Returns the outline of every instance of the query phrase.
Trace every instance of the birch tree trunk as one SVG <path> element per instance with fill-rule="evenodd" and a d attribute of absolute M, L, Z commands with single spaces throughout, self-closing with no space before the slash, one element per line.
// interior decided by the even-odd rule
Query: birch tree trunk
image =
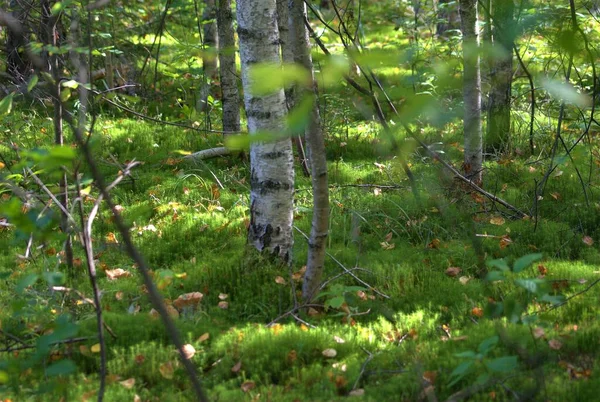
<path fill-rule="evenodd" d="M 203 42 L 204 46 L 203 61 L 204 81 L 201 88 L 199 101 L 197 107 L 198 110 L 202 111 L 206 109 L 209 95 L 211 94 L 213 86 L 213 82 L 216 77 L 217 71 L 217 67 L 216 56 L 212 51 L 216 50 L 218 45 L 216 17 L 216 5 L 215 0 L 205 0 L 203 15 Z"/>
<path fill-rule="evenodd" d="M 313 212 L 306 271 L 303 284 L 303 296 L 304 302 L 308 303 L 316 296 L 321 284 L 321 279 L 324 266 L 326 246 L 326 239 L 328 235 L 329 201 L 327 167 L 325 147 L 319 111 L 317 103 L 316 84 L 314 78 L 309 37 L 305 24 L 306 16 L 306 7 L 304 1 L 294 0 L 289 0 L 289 11 L 290 41 L 293 46 L 295 57 L 295 62 L 308 70 L 311 75 L 311 86 L 297 94 L 313 98 L 313 104 L 309 117 L 309 123 L 305 134 L 306 142 L 310 155 L 311 176 L 313 193 Z"/>
<path fill-rule="evenodd" d="M 482 182 L 482 164 L 483 160 L 482 149 L 481 100 L 480 64 L 478 50 L 479 45 L 476 25 L 477 21 L 477 0 L 461 0 L 459 9 L 463 39 L 463 87 L 464 109 L 464 169 L 466 176 L 479 186 Z"/>
<path fill-rule="evenodd" d="M 233 25 L 233 15 L 231 7 L 231 0 L 219 0 L 219 5 L 217 13 L 218 42 L 219 46 L 219 69 L 220 77 L 222 109 L 222 127 L 224 132 L 231 132 L 235 133 L 240 131 L 240 97 L 238 89 L 237 81 L 235 53 L 235 41 Z"/>
<path fill-rule="evenodd" d="M 293 243 L 292 233 L 294 177 L 292 148 L 290 138 L 268 143 L 253 143 L 250 150 L 251 168 L 251 203 L 250 210 L 251 218 L 248 235 L 248 242 L 261 251 L 265 251 L 279 257 L 285 262 L 290 262 Z M 257 96 L 252 93 L 252 87 L 256 78 L 251 76 L 249 68 L 257 63 L 281 64 L 275 0 L 238 0 L 237 9 L 238 31 L 245 105 L 250 135 L 261 131 L 280 132 L 285 130 L 284 117 L 287 112 L 283 88 L 269 95 Z"/>
<path fill-rule="evenodd" d="M 513 71 L 513 59 L 512 55 L 513 45 L 513 23 L 514 5 L 513 0 L 495 0 L 490 2 L 493 8 L 493 28 L 492 32 L 493 46 L 498 50 L 493 54 L 501 54 L 491 65 L 490 74 L 490 89 L 488 105 L 488 115 L 486 139 L 486 149 L 498 152 L 506 152 L 510 147 L 510 135 L 511 121 L 510 117 L 511 105 L 511 91 Z"/>

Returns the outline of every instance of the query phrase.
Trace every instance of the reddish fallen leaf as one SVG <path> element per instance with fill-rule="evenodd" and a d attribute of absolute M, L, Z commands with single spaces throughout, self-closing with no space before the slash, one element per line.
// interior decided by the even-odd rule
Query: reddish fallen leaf
<path fill-rule="evenodd" d="M 256 385 L 255 382 L 251 381 L 245 381 L 241 386 L 241 390 L 246 393 L 255 388 Z"/>
<path fill-rule="evenodd" d="M 588 246 L 592 246 L 594 244 L 594 240 L 589 236 L 584 236 L 582 239 L 583 243 L 587 245 Z"/>
<path fill-rule="evenodd" d="M 192 293 L 181 294 L 177 299 L 173 301 L 173 305 L 180 310 L 186 307 L 192 306 L 195 307 L 200 303 L 203 298 L 203 294 L 199 292 L 190 292 Z"/>
<path fill-rule="evenodd" d="M 295 350 L 291 350 L 288 354 L 287 356 L 287 360 L 291 363 L 295 362 L 297 359 L 297 352 Z"/>
<path fill-rule="evenodd" d="M 210 338 L 210 334 L 207 332 L 203 334 L 197 339 L 197 342 L 201 343 L 209 339 Z"/>
<path fill-rule="evenodd" d="M 239 361 L 231 368 L 231 372 L 237 374 L 241 369 L 242 363 L 243 362 Z"/>
<path fill-rule="evenodd" d="M 140 365 L 144 363 L 146 358 L 145 357 L 144 355 L 140 354 L 139 354 L 135 356 L 134 360 L 136 364 Z"/>
<path fill-rule="evenodd" d="M 474 316 L 478 317 L 482 317 L 484 313 L 483 311 L 484 310 L 479 307 L 475 307 L 471 310 L 471 314 Z"/>
<path fill-rule="evenodd" d="M 539 339 L 540 338 L 545 337 L 545 330 L 541 327 L 535 327 L 533 330 L 533 335 L 535 339 Z"/>
<path fill-rule="evenodd" d="M 229 303 L 225 301 L 221 301 L 218 303 L 218 307 L 225 310 L 228 309 L 229 304 L 227 304 Z"/>
<path fill-rule="evenodd" d="M 427 381 L 428 383 L 433 384 L 434 384 L 438 374 L 437 371 L 425 371 L 423 374 L 423 379 Z"/>
<path fill-rule="evenodd" d="M 439 239 L 435 238 L 427 245 L 427 248 L 436 249 L 438 249 L 441 243 Z"/>
<path fill-rule="evenodd" d="M 500 248 L 503 249 L 507 247 L 511 244 L 512 244 L 512 241 L 508 235 L 503 235 L 500 241 Z"/>
<path fill-rule="evenodd" d="M 461 271 L 461 268 L 457 267 L 450 267 L 446 269 L 445 273 L 447 276 L 454 277 L 458 275 Z"/>

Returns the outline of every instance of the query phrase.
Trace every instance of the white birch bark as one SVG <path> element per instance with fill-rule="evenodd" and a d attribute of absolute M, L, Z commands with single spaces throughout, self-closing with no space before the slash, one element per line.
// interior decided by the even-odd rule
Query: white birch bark
<path fill-rule="evenodd" d="M 261 251 L 266 251 L 279 257 L 286 262 L 290 262 L 293 243 L 292 233 L 294 177 L 292 148 L 290 139 L 286 138 L 275 142 L 265 143 L 254 143 L 250 148 L 251 171 L 251 204 L 250 209 L 251 219 L 248 235 L 248 242 Z M 245 105 L 250 135 L 262 131 L 281 132 L 285 129 L 284 118 L 287 112 L 283 89 L 269 95 L 257 96 L 252 93 L 253 79 L 249 72 L 253 64 L 260 63 L 281 64 L 275 0 L 238 0 L 237 9 L 238 31 Z"/>
<path fill-rule="evenodd" d="M 203 43 L 205 47 L 203 57 L 203 69 L 205 77 L 200 92 L 200 98 L 197 107 L 199 111 L 205 110 L 207 106 L 208 96 L 212 93 L 213 87 L 213 82 L 216 77 L 217 71 L 217 67 L 216 54 L 212 53 L 217 49 L 218 43 L 216 17 L 216 7 L 215 0 L 205 0 L 204 9 L 202 18 L 204 23 L 203 28 Z"/>
<path fill-rule="evenodd" d="M 479 186 L 482 182 L 482 164 L 483 160 L 482 149 L 481 100 L 480 62 L 478 51 L 479 44 L 476 26 L 477 20 L 477 0 L 461 0 L 459 8 L 463 38 L 463 87 L 464 109 L 464 169 L 466 176 Z"/>
<path fill-rule="evenodd" d="M 219 5 L 217 13 L 218 42 L 219 46 L 219 71 L 220 77 L 222 109 L 222 123 L 223 131 L 236 133 L 240 131 L 240 97 L 238 89 L 236 69 L 235 52 L 235 41 L 233 25 L 233 15 L 231 7 L 231 0 L 219 0 Z"/>
<path fill-rule="evenodd" d="M 295 62 L 308 70 L 311 75 L 312 86 L 297 94 L 312 97 L 313 101 L 313 106 L 309 116 L 309 123 L 305 135 L 307 146 L 310 152 L 312 189 L 313 189 L 313 212 L 306 270 L 303 285 L 303 298 L 306 303 L 310 302 L 317 294 L 321 283 L 321 279 L 325 261 L 326 239 L 328 235 L 329 201 L 327 165 L 325 147 L 316 93 L 316 83 L 314 78 L 310 44 L 308 32 L 305 26 L 306 14 L 306 6 L 302 0 L 289 0 L 289 13 L 290 39 L 295 55 Z"/>

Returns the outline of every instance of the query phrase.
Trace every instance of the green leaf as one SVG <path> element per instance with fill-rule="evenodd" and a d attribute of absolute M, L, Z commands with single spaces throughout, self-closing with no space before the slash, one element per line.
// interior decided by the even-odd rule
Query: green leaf
<path fill-rule="evenodd" d="M 559 81 L 551 79 L 546 79 L 542 81 L 543 88 L 553 97 L 561 100 L 567 103 L 582 107 L 590 106 L 592 102 L 591 98 L 586 94 L 580 93 L 574 86 L 569 83 Z"/>
<path fill-rule="evenodd" d="M 494 259 L 496 260 L 491 260 L 486 262 L 487 266 L 489 267 L 498 269 L 502 271 L 509 271 L 510 269 L 507 263 L 504 259 Z"/>
<path fill-rule="evenodd" d="M 517 279 L 515 282 L 516 284 L 531 293 L 537 293 L 538 289 L 538 285 L 540 282 L 540 280 L 534 279 Z"/>
<path fill-rule="evenodd" d="M 52 364 L 46 368 L 45 373 L 48 376 L 68 375 L 74 373 L 77 368 L 75 364 L 72 360 L 64 359 Z"/>
<path fill-rule="evenodd" d="M 17 284 L 15 290 L 17 294 L 21 294 L 26 288 L 34 284 L 38 279 L 38 275 L 36 274 L 29 274 L 20 280 Z"/>
<path fill-rule="evenodd" d="M 68 88 L 75 89 L 79 86 L 79 83 L 77 81 L 73 80 L 69 80 L 61 83 L 62 87 Z"/>
<path fill-rule="evenodd" d="M 475 381 L 476 384 L 481 385 L 482 385 L 488 382 L 490 378 L 490 374 L 488 373 L 484 373 L 480 375 L 479 375 Z"/>
<path fill-rule="evenodd" d="M 548 294 L 545 294 L 539 299 L 540 301 L 549 303 L 554 304 L 559 304 L 565 301 L 565 297 L 560 295 L 554 296 Z"/>
<path fill-rule="evenodd" d="M 499 338 L 498 336 L 493 336 L 481 342 L 479 346 L 478 347 L 478 351 L 482 354 L 486 354 L 498 344 Z"/>
<path fill-rule="evenodd" d="M 457 366 L 453 371 L 450 377 L 454 379 L 447 385 L 452 386 L 462 379 L 470 370 L 473 366 L 475 362 L 476 361 L 472 360 L 470 361 L 464 362 Z"/>
<path fill-rule="evenodd" d="M 51 14 L 54 16 L 58 15 L 65 7 L 65 3 L 63 2 L 57 2 L 52 6 L 51 10 Z"/>
<path fill-rule="evenodd" d="M 506 279 L 503 273 L 498 271 L 492 271 L 487 274 L 485 279 L 490 282 L 499 281 L 503 281 Z"/>
<path fill-rule="evenodd" d="M 345 302 L 345 298 L 342 296 L 338 296 L 331 299 L 327 300 L 326 305 L 330 306 L 334 308 L 340 308 L 343 304 Z"/>
<path fill-rule="evenodd" d="M 64 88 L 64 89 L 60 91 L 60 100 L 61 102 L 65 102 L 70 98 L 71 94 L 71 90 L 68 88 Z"/>
<path fill-rule="evenodd" d="M 508 372 L 512 371 L 516 369 L 518 364 L 518 360 L 517 356 L 506 356 L 498 358 L 488 361 L 486 361 L 485 364 L 488 369 L 493 372 Z"/>
<path fill-rule="evenodd" d="M 476 359 L 478 355 L 478 354 L 473 351 L 466 351 L 464 352 L 456 353 L 454 356 L 461 358 L 467 358 Z"/>
<path fill-rule="evenodd" d="M 65 276 L 63 273 L 59 272 L 45 272 L 43 275 L 44 278 L 50 286 L 55 286 L 64 284 L 65 280 Z"/>
<path fill-rule="evenodd" d="M 34 74 L 30 79 L 27 87 L 27 91 L 29 92 L 33 91 L 32 90 L 37 84 L 39 80 L 39 78 L 37 74 Z"/>
<path fill-rule="evenodd" d="M 310 82 L 310 74 L 303 67 L 293 64 L 287 64 L 283 66 L 271 63 L 259 63 L 251 67 L 249 75 L 251 84 L 251 93 L 258 96 L 272 94 L 297 82 L 307 84 Z"/>
<path fill-rule="evenodd" d="M 513 272 L 518 273 L 522 271 L 528 267 L 533 263 L 539 260 L 543 257 L 543 253 L 536 253 L 534 254 L 529 254 L 522 257 L 516 260 L 513 265 Z"/>
<path fill-rule="evenodd" d="M 0 115 L 7 114 L 11 112 L 13 103 L 14 93 L 10 93 L 0 101 Z"/>

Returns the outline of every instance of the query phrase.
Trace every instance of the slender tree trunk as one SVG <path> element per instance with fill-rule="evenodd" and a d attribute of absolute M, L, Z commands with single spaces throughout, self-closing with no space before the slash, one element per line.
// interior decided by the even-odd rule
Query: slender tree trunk
<path fill-rule="evenodd" d="M 459 19 L 457 13 L 456 6 L 452 0 L 438 0 L 437 5 L 437 17 L 438 21 L 436 25 L 436 36 L 444 36 L 448 30 L 454 29 L 458 29 L 458 21 Z"/>
<path fill-rule="evenodd" d="M 510 135 L 511 121 L 510 117 L 511 105 L 511 91 L 513 71 L 513 25 L 514 4 L 512 0 L 495 0 L 491 2 L 493 9 L 493 26 L 492 35 L 494 48 L 498 50 L 493 53 L 499 55 L 491 65 L 490 74 L 490 90 L 488 104 L 488 116 L 486 142 L 486 148 L 491 151 L 504 152 L 510 149 Z"/>
<path fill-rule="evenodd" d="M 222 118 L 223 131 L 228 132 L 240 132 L 240 98 L 237 81 L 235 53 L 235 42 L 233 24 L 233 15 L 231 7 L 231 0 L 219 0 L 219 6 L 217 16 L 218 37 L 219 49 L 219 66 L 223 113 Z"/>
<path fill-rule="evenodd" d="M 22 30 L 19 32 L 15 32 L 11 29 L 6 29 L 6 72 L 12 78 L 13 83 L 17 84 L 25 82 L 28 78 L 29 63 L 25 60 L 24 50 L 27 40 L 26 32 L 28 28 L 25 23 L 25 18 L 27 13 L 20 1 L 11 2 L 11 13 L 14 18 L 21 23 Z"/>
<path fill-rule="evenodd" d="M 295 53 L 296 49 L 290 35 L 290 28 L 288 0 L 276 0 L 278 29 L 279 33 L 279 41 L 281 48 L 281 53 L 284 64 L 291 64 L 295 63 Z M 296 148 L 304 174 L 308 177 L 310 173 L 308 166 L 309 162 L 305 152 L 303 136 L 294 136 L 292 140 Z M 287 109 L 292 110 L 299 100 L 296 86 L 291 86 L 284 89 Z"/>
<path fill-rule="evenodd" d="M 321 284 L 321 279 L 324 266 L 326 246 L 326 239 L 328 235 L 329 202 L 327 166 L 325 147 L 316 93 L 316 82 L 314 78 L 309 35 L 305 25 L 306 15 L 306 7 L 304 1 L 289 0 L 289 11 L 290 41 L 293 45 L 296 63 L 307 69 L 311 74 L 311 86 L 303 91 L 303 95 L 311 97 L 314 102 L 309 117 L 309 123 L 305 135 L 307 147 L 310 153 L 312 186 L 313 190 L 313 213 L 306 271 L 303 286 L 303 300 L 308 303 L 316 296 Z"/>
<path fill-rule="evenodd" d="M 268 143 L 253 143 L 250 150 L 251 168 L 251 203 L 250 210 L 251 218 L 248 235 L 248 242 L 261 251 L 266 251 L 281 258 L 285 262 L 289 262 L 291 258 L 293 239 L 292 233 L 294 177 L 292 148 L 290 138 Z M 263 131 L 283 132 L 285 128 L 284 119 L 287 112 L 283 88 L 269 95 L 256 96 L 252 93 L 253 79 L 250 74 L 250 67 L 257 63 L 281 64 L 275 0 L 238 0 L 237 9 L 238 31 L 245 105 L 250 135 Z"/>
<path fill-rule="evenodd" d="M 477 16 L 477 0 L 460 0 L 460 8 L 461 23 L 463 38 L 463 86 L 464 108 L 464 169 L 466 176 L 479 186 L 482 182 L 482 164 L 483 160 L 482 147 L 481 104 L 481 92 L 478 34 L 476 30 Z"/>
<path fill-rule="evenodd" d="M 50 2 L 45 0 L 40 3 L 41 9 L 41 14 L 43 42 L 54 47 L 60 47 L 61 43 L 62 33 L 58 31 L 60 16 L 52 16 Z M 53 97 L 52 101 L 54 110 L 53 119 L 55 138 L 55 145 L 60 146 L 64 146 L 63 117 L 63 107 L 60 99 Z M 74 276 L 73 267 L 73 257 L 72 242 L 69 227 L 68 218 L 65 213 L 61 213 L 61 231 L 67 235 L 65 243 L 65 261 L 70 275 Z M 53 85 L 57 86 L 55 90 L 57 94 L 61 94 L 60 78 L 62 75 L 61 69 L 63 64 L 59 54 L 55 53 L 51 55 L 45 55 L 49 69 L 54 81 Z M 59 186 L 60 192 L 59 201 L 67 211 L 69 208 L 68 185 L 67 174 L 65 171 L 61 177 Z"/>
<path fill-rule="evenodd" d="M 197 109 L 201 111 L 206 109 L 208 100 L 208 96 L 212 94 L 213 88 L 213 83 L 217 75 L 217 60 L 215 51 L 218 47 L 218 42 L 216 17 L 216 5 L 215 0 L 205 0 L 203 15 L 203 42 L 204 46 L 203 63 L 204 81 L 200 93 L 199 103 Z"/>

